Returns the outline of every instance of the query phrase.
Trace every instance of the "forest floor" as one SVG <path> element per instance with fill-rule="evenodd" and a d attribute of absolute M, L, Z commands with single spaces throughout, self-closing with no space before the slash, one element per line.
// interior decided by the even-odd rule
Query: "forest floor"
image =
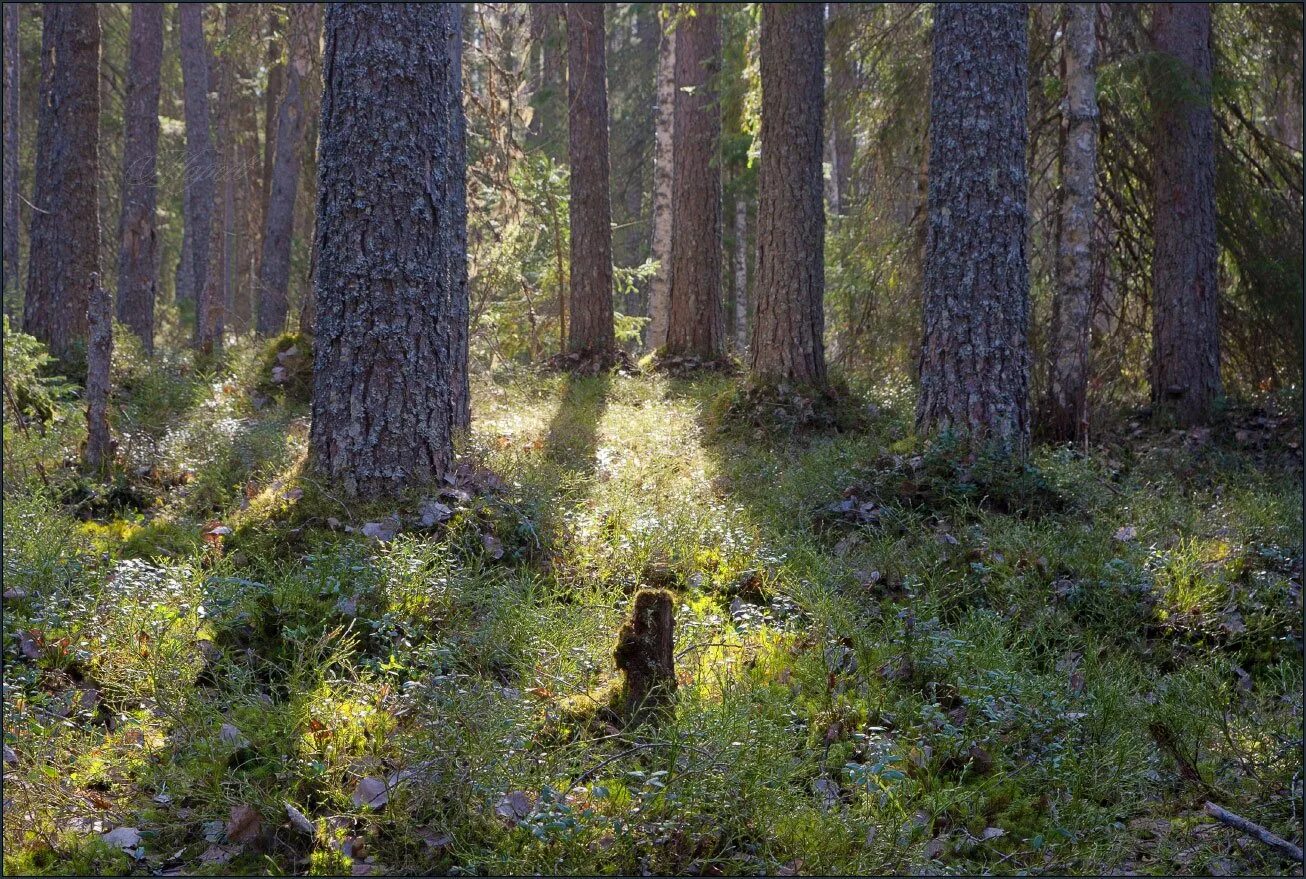
<path fill-rule="evenodd" d="M 183 358 L 119 358 L 115 409 L 123 476 L 104 487 L 68 466 L 84 427 L 73 401 L 56 401 L 50 423 L 21 430 L 6 411 L 4 525 L 4 863 L 5 873 L 675 873 L 680 874 L 1015 873 L 1290 874 L 1301 867 L 1202 813 L 1208 799 L 1301 843 L 1302 613 L 1301 440 L 1294 417 L 1268 404 L 1227 413 L 1211 431 L 1169 431 L 1124 418 L 1087 451 L 1040 446 L 1024 469 L 920 448 L 910 436 L 910 395 L 869 389 L 844 402 L 857 431 L 793 433 L 733 424 L 724 405 L 737 380 L 727 377 L 503 375 L 473 380 L 474 434 L 448 487 L 386 505 L 351 503 L 302 471 L 307 428 L 304 351 L 281 358 L 237 347 L 223 374 L 199 373 Z M 591 708 L 614 675 L 611 650 L 634 589 L 644 584 L 675 591 L 678 690 L 673 714 L 658 724 L 619 730 Z"/>

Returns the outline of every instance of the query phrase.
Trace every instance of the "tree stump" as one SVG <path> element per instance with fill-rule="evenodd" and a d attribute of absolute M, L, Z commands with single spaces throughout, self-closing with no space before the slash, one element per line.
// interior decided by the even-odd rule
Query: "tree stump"
<path fill-rule="evenodd" d="M 669 591 L 658 589 L 642 589 L 635 595 L 631 615 L 620 630 L 614 652 L 614 661 L 624 677 L 620 700 L 626 720 L 633 725 L 659 712 L 671 704 L 675 693 L 673 597 Z"/>
<path fill-rule="evenodd" d="M 112 303 L 108 292 L 100 285 L 98 272 L 91 275 L 91 288 L 88 300 L 88 338 L 86 352 L 87 371 L 85 392 L 88 433 L 83 455 L 84 466 L 89 470 L 100 473 L 107 471 L 112 460 L 113 451 L 108 419 L 108 400 L 110 385 L 110 369 L 113 343 L 112 332 Z"/>

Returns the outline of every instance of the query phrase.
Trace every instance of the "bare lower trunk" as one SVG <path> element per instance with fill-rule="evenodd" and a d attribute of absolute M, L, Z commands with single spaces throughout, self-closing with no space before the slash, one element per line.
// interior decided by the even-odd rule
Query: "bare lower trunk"
<path fill-rule="evenodd" d="M 98 177 L 100 28 L 96 4 L 60 4 L 43 4 L 42 74 L 36 146 L 35 179 L 23 329 L 47 344 L 56 357 L 66 362 L 86 337 L 88 280 L 99 271 Z"/>
<path fill-rule="evenodd" d="M 275 335 L 284 329 L 287 314 L 291 251 L 296 199 L 305 144 L 306 119 L 304 97 L 314 65 L 321 24 L 317 4 L 292 4 L 290 15 L 290 60 L 285 77 L 285 94 L 278 112 L 276 147 L 263 238 L 262 257 L 260 261 L 257 330 L 261 336 Z"/>
<path fill-rule="evenodd" d="M 122 208 L 119 227 L 117 318 L 135 333 L 148 353 L 153 353 L 154 313 L 157 287 L 158 247 L 156 228 L 157 175 L 156 164 L 160 125 L 159 118 L 160 75 L 163 46 L 163 5 L 137 3 L 132 5 L 130 37 L 130 75 L 124 111 L 123 185 Z"/>
<path fill-rule="evenodd" d="M 1026 258 L 1026 196 L 1027 10 L 1025 4 L 940 4 L 935 11 L 931 97 L 928 216 L 917 428 L 923 434 L 949 433 L 975 447 L 990 446 L 1023 457 L 1029 442 L 1028 268 Z"/>
<path fill-rule="evenodd" d="M 825 384 L 823 300 L 824 294 L 824 207 L 822 195 L 822 111 L 824 99 L 824 23 L 820 4 L 767 4 L 762 7 L 760 54 L 762 94 L 761 153 L 757 223 L 757 274 L 755 316 L 749 362 L 752 381 L 766 383 L 781 381 L 819 387 Z"/>
<path fill-rule="evenodd" d="M 673 128 L 675 93 L 675 65 L 674 56 L 675 32 L 668 25 L 675 8 L 674 4 L 666 4 L 663 13 L 662 40 L 659 50 L 656 91 L 657 95 L 657 113 L 655 127 L 655 154 L 652 226 L 652 256 L 659 266 L 650 286 L 649 303 L 649 319 L 646 346 L 651 351 L 666 345 L 668 320 L 671 260 L 672 196 L 673 162 Z"/>
<path fill-rule="evenodd" d="M 230 279 L 227 256 L 232 217 L 231 165 L 228 151 L 229 141 L 228 119 L 230 63 L 208 53 L 209 68 L 218 96 L 213 115 L 214 130 L 213 151 L 214 198 L 207 251 L 208 261 L 203 284 L 197 292 L 197 317 L 194 342 L 197 348 L 206 354 L 220 351 L 223 344 L 227 290 Z"/>
<path fill-rule="evenodd" d="M 1154 184 L 1153 327 L 1152 395 L 1158 409 L 1170 412 L 1182 426 L 1206 421 L 1220 389 L 1216 227 L 1215 222 L 1215 138 L 1211 99 L 1211 12 L 1208 4 L 1159 3 L 1154 6 L 1153 32 L 1157 51 L 1173 63 L 1162 68 L 1162 80 L 1155 84 L 1156 123 Z"/>
<path fill-rule="evenodd" d="M 87 317 L 89 330 L 86 353 L 87 374 L 85 387 L 86 415 L 88 432 L 83 454 L 83 463 L 87 470 L 100 473 L 106 473 L 112 464 L 113 454 L 108 417 L 108 404 L 113 341 L 112 333 L 113 305 L 108 292 L 100 285 L 98 274 L 92 274 L 89 282 L 88 313 Z"/>
<path fill-rule="evenodd" d="M 748 310 L 747 265 L 748 244 L 747 231 L 747 200 L 740 195 L 736 200 L 734 224 L 735 245 L 734 258 L 735 322 L 735 341 L 737 353 L 742 357 L 748 348 Z"/>
<path fill-rule="evenodd" d="M 20 8 L 18 4 L 6 4 L 3 9 L 4 96 L 3 113 L 4 134 L 3 179 L 4 200 L 3 211 L 3 295 L 6 314 L 16 300 L 19 284 L 19 239 L 21 218 L 19 197 L 20 77 L 19 37 L 18 29 Z"/>
<path fill-rule="evenodd" d="M 570 321 L 567 346 L 571 352 L 608 352 L 615 347 L 612 290 L 612 243 L 609 174 L 604 13 L 603 5 L 568 3 L 567 7 L 570 189 Z"/>
<path fill-rule="evenodd" d="M 1081 438 L 1086 430 L 1086 404 L 1091 328 L 1094 204 L 1096 189 L 1096 163 L 1098 118 L 1095 66 L 1096 44 L 1096 4 L 1068 4 L 1063 53 L 1066 92 L 1061 203 L 1058 230 L 1057 285 L 1053 301 L 1052 331 L 1050 340 L 1049 384 L 1042 430 L 1050 439 L 1063 441 Z"/>
<path fill-rule="evenodd" d="M 452 464 L 454 434 L 466 420 L 466 357 L 467 295 L 465 250 L 465 198 L 460 183 L 465 170 L 459 67 L 462 11 L 458 5 L 384 4 L 334 4 L 328 8 L 317 212 L 317 305 L 310 461 L 316 471 L 342 482 L 347 494 L 371 497 L 393 495 L 411 487 L 438 482 Z"/>
<path fill-rule="evenodd" d="M 180 3 L 178 7 L 182 72 L 184 84 L 186 151 L 184 178 L 183 211 L 186 237 L 189 242 L 189 251 L 183 253 L 183 263 L 178 272 L 177 297 L 179 301 L 198 300 L 205 285 L 208 269 L 208 255 L 214 206 L 216 162 L 210 129 L 208 93 L 210 85 L 209 61 L 203 26 L 204 3 Z M 189 275 L 184 271 L 189 262 Z"/>
<path fill-rule="evenodd" d="M 724 320 L 722 298 L 722 183 L 719 157 L 721 121 L 714 80 L 721 64 L 720 14 L 710 4 L 694 4 L 694 14 L 678 21 L 676 41 L 676 88 L 673 133 L 673 204 L 670 304 L 667 351 L 714 361 L 724 354 Z"/>

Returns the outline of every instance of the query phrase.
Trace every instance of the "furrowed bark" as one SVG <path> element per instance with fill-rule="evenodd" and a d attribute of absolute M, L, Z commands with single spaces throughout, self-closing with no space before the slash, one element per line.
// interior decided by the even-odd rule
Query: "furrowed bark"
<path fill-rule="evenodd" d="M 209 94 L 209 60 L 203 25 L 204 3 L 182 3 L 176 8 L 179 20 L 181 65 L 183 77 L 186 142 L 183 207 L 185 231 L 189 241 L 189 251 L 183 250 L 183 262 L 177 273 L 177 300 L 182 301 L 198 300 L 205 285 L 208 269 L 208 257 L 216 181 L 216 158 L 210 131 Z M 189 271 L 184 270 L 188 261 Z"/>
<path fill-rule="evenodd" d="M 88 314 L 89 335 L 86 352 L 87 374 L 85 387 L 86 413 L 88 432 L 83 454 L 83 462 L 86 469 L 104 475 L 110 469 L 113 458 L 113 449 L 108 419 L 108 404 L 113 341 L 112 334 L 113 304 L 108 293 L 100 284 L 98 274 L 92 274 L 89 285 Z"/>
<path fill-rule="evenodd" d="M 3 237 L 3 293 L 5 312 L 10 313 L 20 282 L 20 246 L 19 241 L 21 217 L 20 204 L 19 146 L 20 138 L 20 90 L 19 19 L 20 7 L 16 4 L 6 4 L 3 9 L 4 98 L 3 111 L 4 138 L 3 175 L 4 202 L 3 209 L 4 230 Z"/>
<path fill-rule="evenodd" d="M 669 315 L 671 252 L 673 159 L 673 129 L 675 94 L 675 32 L 669 25 L 675 13 L 675 4 L 664 4 L 662 15 L 662 41 L 659 47 L 656 90 L 657 108 L 655 127 L 655 154 L 652 226 L 652 257 L 659 265 L 650 285 L 649 304 L 649 321 L 646 340 L 647 350 L 656 350 L 666 344 Z"/>

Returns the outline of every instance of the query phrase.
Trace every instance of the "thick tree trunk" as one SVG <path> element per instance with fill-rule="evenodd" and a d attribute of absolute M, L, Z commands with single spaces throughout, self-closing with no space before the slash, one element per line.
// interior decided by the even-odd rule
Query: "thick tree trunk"
<path fill-rule="evenodd" d="M 285 78 L 285 94 L 278 112 L 275 156 L 263 235 L 262 257 L 259 264 L 258 333 L 264 336 L 276 335 L 284 329 L 287 315 L 291 252 L 296 197 L 305 145 L 306 118 L 303 98 L 313 69 L 321 24 L 317 4 L 290 4 L 289 38 L 290 59 Z"/>
<path fill-rule="evenodd" d="M 3 298 L 6 314 L 16 300 L 20 279 L 19 269 L 20 255 L 19 239 L 21 218 L 19 161 L 20 109 L 19 4 L 6 4 L 3 9 L 4 99 L 3 112 L 4 137 L 3 176 L 4 203 L 3 208 Z"/>
<path fill-rule="evenodd" d="M 229 78 L 229 103 L 227 125 L 232 203 L 228 240 L 230 279 L 227 287 L 226 325 L 237 334 L 253 330 L 253 309 L 263 202 L 257 102 L 253 89 L 248 85 L 256 76 L 256 54 L 252 49 L 262 30 L 257 5 L 235 3 L 228 7 L 226 29 L 232 68 Z"/>
<path fill-rule="evenodd" d="M 437 482 L 451 466 L 453 435 L 465 418 L 466 344 L 467 302 L 463 190 L 464 164 L 459 70 L 460 6 L 451 5 L 391 4 L 333 4 L 328 11 L 318 191 L 315 362 L 310 457 L 314 469 L 342 483 L 347 493 L 367 497 L 393 495 L 412 486 Z"/>
<path fill-rule="evenodd" d="M 1066 86 L 1061 200 L 1058 229 L 1057 284 L 1053 302 L 1052 329 L 1049 345 L 1049 383 L 1042 431 L 1049 439 L 1063 441 L 1081 438 L 1086 430 L 1086 403 L 1091 330 L 1094 205 L 1096 190 L 1096 162 L 1098 127 L 1096 92 L 1096 4 L 1067 4 L 1067 21 L 1063 45 L 1064 78 Z"/>
<path fill-rule="evenodd" d="M 719 153 L 721 122 L 714 80 L 719 70 L 721 54 L 720 15 L 710 4 L 694 4 L 695 14 L 681 19 L 677 26 L 675 59 L 676 85 L 673 130 L 673 205 L 670 304 L 666 350 L 672 354 L 691 355 L 707 360 L 719 359 L 724 353 L 724 322 L 722 298 L 722 189 Z"/>
<path fill-rule="evenodd" d="M 646 340 L 647 350 L 655 350 L 666 345 L 669 313 L 671 254 L 673 159 L 673 128 L 675 97 L 675 30 L 669 27 L 675 13 L 675 4 L 665 4 L 662 16 L 662 35 L 659 50 L 656 86 L 657 110 L 655 126 L 655 157 L 652 214 L 652 257 L 659 265 L 650 285 L 649 304 L 649 321 Z"/>
<path fill-rule="evenodd" d="M 182 301 L 198 300 L 205 285 L 208 269 L 213 206 L 216 189 L 216 159 L 210 130 L 209 109 L 209 60 L 203 25 L 204 3 L 180 3 L 178 7 L 181 65 L 183 76 L 186 149 L 184 172 L 183 215 L 189 251 L 184 251 L 177 277 L 177 300 Z M 184 270 L 188 261 L 189 273 Z"/>
<path fill-rule="evenodd" d="M 1168 62 L 1154 88 L 1155 121 L 1154 158 L 1153 352 L 1152 393 L 1157 409 L 1169 411 L 1182 426 L 1204 422 L 1221 390 L 1215 211 L 1215 138 L 1211 99 L 1211 13 L 1209 4 L 1161 3 L 1154 5 L 1153 34 L 1156 49 Z"/>
<path fill-rule="evenodd" d="M 155 218 L 157 195 L 157 176 L 156 165 L 160 125 L 159 118 L 160 76 L 163 47 L 163 5 L 134 2 L 131 13 L 130 38 L 130 72 L 124 109 L 123 190 L 119 235 L 117 317 L 137 335 L 147 352 L 153 353 L 154 313 L 157 286 L 158 252 Z"/>
<path fill-rule="evenodd" d="M 822 187 L 822 112 L 824 97 L 824 24 L 821 4 L 765 4 L 762 8 L 760 63 L 762 93 L 761 146 L 757 224 L 757 275 L 754 329 L 749 353 L 751 380 L 760 384 L 782 381 L 821 388 L 827 379 L 824 352 L 824 209 Z"/>
<path fill-rule="evenodd" d="M 854 200 L 852 172 L 855 146 L 852 118 L 852 104 L 858 93 L 856 62 L 852 50 L 857 3 L 829 3 L 830 16 L 828 26 L 830 77 L 830 91 L 828 102 L 831 154 L 831 178 L 834 197 L 831 201 L 831 210 L 840 215 L 848 213 Z"/>
<path fill-rule="evenodd" d="M 1027 5 L 941 4 L 935 8 L 931 94 L 928 217 L 917 428 L 923 434 L 950 433 L 976 447 L 988 445 L 1021 457 L 1028 451 L 1028 270 L 1026 258 L 1026 145 Z"/>
<path fill-rule="evenodd" d="M 83 464 L 88 471 L 106 474 L 114 458 L 108 418 L 108 407 L 113 340 L 112 332 L 113 306 L 110 296 L 100 283 L 98 274 L 93 274 L 82 286 L 89 289 L 87 318 L 89 330 L 86 352 L 87 377 L 85 387 L 86 415 L 88 431 L 83 453 Z"/>
<path fill-rule="evenodd" d="M 448 317 L 449 331 L 452 335 L 449 384 L 453 400 L 453 430 L 463 434 L 471 428 L 469 373 L 470 312 L 467 224 L 466 153 L 466 118 L 463 106 L 463 41 L 464 7 L 460 5 L 455 8 L 452 22 L 445 32 L 445 51 L 449 58 L 449 73 L 443 95 L 443 111 L 448 129 L 448 152 L 447 156 L 450 216 L 453 227 L 454 245 L 448 264 L 452 294 Z"/>
<path fill-rule="evenodd" d="M 207 264 L 203 285 L 197 289 L 196 320 L 194 345 L 205 354 L 221 351 L 224 339 L 227 292 L 230 281 L 228 238 L 232 229 L 232 171 L 229 151 L 230 61 L 218 57 L 206 49 L 211 84 L 218 96 L 212 115 L 214 133 L 211 154 L 213 158 L 214 197 L 210 218 Z"/>
<path fill-rule="evenodd" d="M 606 86 L 606 59 L 603 4 L 567 3 L 570 196 L 570 287 L 568 349 L 573 352 L 605 352 L 615 348 L 612 288 L 612 245 L 608 142 L 608 112 Z"/>
<path fill-rule="evenodd" d="M 734 223 L 735 246 L 734 255 L 734 264 L 735 318 L 734 323 L 736 352 L 742 357 L 748 348 L 748 315 L 747 258 L 748 254 L 747 217 L 748 211 L 747 200 L 740 194 L 736 199 Z"/>
<path fill-rule="evenodd" d="M 43 5 L 42 74 L 36 146 L 35 183 L 29 247 L 28 276 L 24 309 L 24 330 L 47 344 L 54 356 L 67 361 L 75 346 L 85 341 L 87 326 L 87 301 L 90 277 L 99 272 L 98 176 L 100 28 L 96 4 L 47 4 Z"/>

